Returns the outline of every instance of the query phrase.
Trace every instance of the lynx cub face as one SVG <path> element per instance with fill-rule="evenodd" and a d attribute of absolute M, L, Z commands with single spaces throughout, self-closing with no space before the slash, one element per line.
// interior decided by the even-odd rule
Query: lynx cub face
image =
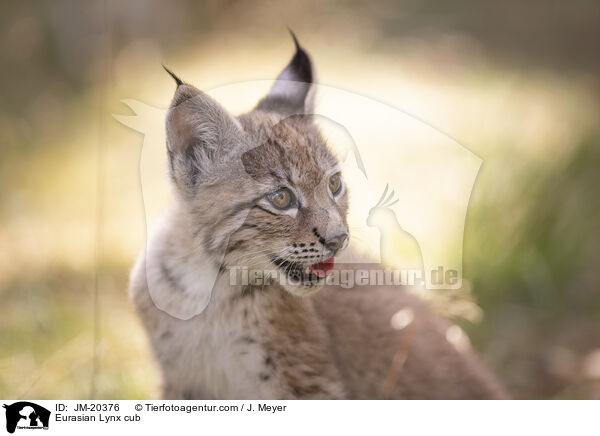
<path fill-rule="evenodd" d="M 205 94 L 174 76 L 178 86 L 167 117 L 167 136 L 170 173 L 179 205 L 193 222 L 194 242 L 210 255 L 214 264 L 222 271 L 234 267 L 246 267 L 250 270 L 272 271 L 286 290 L 295 295 L 306 295 L 320 289 L 333 266 L 335 255 L 347 245 L 349 235 L 346 219 L 348 204 L 348 193 L 337 161 L 325 144 L 312 115 L 311 85 L 315 74 L 308 54 L 296 43 L 297 50 L 293 59 L 280 75 L 268 95 L 262 99 L 253 111 L 236 118 Z"/>

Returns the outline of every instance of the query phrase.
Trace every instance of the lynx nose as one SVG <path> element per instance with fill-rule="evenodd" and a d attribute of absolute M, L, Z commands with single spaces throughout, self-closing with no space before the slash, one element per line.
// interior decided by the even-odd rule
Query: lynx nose
<path fill-rule="evenodd" d="M 337 235 L 330 238 L 325 241 L 325 247 L 334 252 L 335 252 L 342 248 L 348 237 L 348 233 L 344 233 Z"/>

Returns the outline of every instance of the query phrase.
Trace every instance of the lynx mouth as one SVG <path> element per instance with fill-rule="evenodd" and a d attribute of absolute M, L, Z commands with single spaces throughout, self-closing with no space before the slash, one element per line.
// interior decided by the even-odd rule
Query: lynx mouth
<path fill-rule="evenodd" d="M 327 277 L 332 271 L 334 264 L 334 258 L 332 257 L 321 262 L 312 264 L 304 264 L 286 260 L 279 258 L 274 258 L 272 261 L 278 268 L 285 272 L 291 281 L 303 283 L 314 283 L 319 282 Z"/>

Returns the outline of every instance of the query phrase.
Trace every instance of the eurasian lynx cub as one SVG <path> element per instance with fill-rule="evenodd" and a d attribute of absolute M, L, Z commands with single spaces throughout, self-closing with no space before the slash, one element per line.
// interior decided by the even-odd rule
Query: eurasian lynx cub
<path fill-rule="evenodd" d="M 271 90 L 251 112 L 235 118 L 210 97 L 175 77 L 177 88 L 167 119 L 169 169 L 176 199 L 133 269 L 130 293 L 147 330 L 163 376 L 163 397 L 173 399 L 238 399 L 501 398 L 505 394 L 471 352 L 458 352 L 445 338 L 446 323 L 400 288 L 370 286 L 348 290 L 322 286 L 337 254 L 346 247 L 349 235 L 346 219 L 348 194 L 336 160 L 327 148 L 312 117 L 311 88 L 315 75 L 310 57 L 296 42 L 296 53 Z M 231 267 L 240 265 L 261 270 L 272 270 L 290 279 L 285 285 L 275 282 L 260 286 L 235 286 L 230 283 Z M 389 323 L 393 314 L 403 308 L 411 310 L 414 320 L 408 329 L 394 330 Z M 171 314 L 184 312 L 190 315 L 175 317 Z"/>

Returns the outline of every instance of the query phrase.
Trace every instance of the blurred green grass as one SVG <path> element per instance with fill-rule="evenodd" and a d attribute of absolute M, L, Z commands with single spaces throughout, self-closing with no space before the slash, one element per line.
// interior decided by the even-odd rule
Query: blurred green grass
<path fill-rule="evenodd" d="M 3 398 L 89 398 L 92 394 L 92 358 L 95 348 L 93 319 L 94 310 L 91 295 L 93 282 L 89 275 L 62 269 L 43 272 L 43 276 L 35 277 L 28 276 L 15 277 L 14 282 L 2 290 L 3 301 L 0 352 L 0 391 Z M 144 334 L 133 315 L 125 294 L 127 271 L 122 268 L 110 268 L 103 273 L 100 300 L 99 334 L 97 375 L 93 395 L 98 398 L 142 399 L 155 396 L 158 388 L 156 375 L 144 338 Z"/>
<path fill-rule="evenodd" d="M 600 163 L 600 143 L 598 132 L 581 132 L 582 137 L 569 155 L 544 167 L 524 165 L 513 174 L 520 189 L 500 199 L 490 197 L 482 198 L 486 188 L 480 185 L 465 227 L 465 275 L 470 278 L 477 301 L 485 314 L 485 321 L 476 326 L 465 326 L 471 338 L 508 383 L 514 395 L 526 398 L 597 398 L 599 393 L 597 350 L 600 344 L 600 273 L 597 268 L 600 251 L 600 197 L 597 192 Z"/>

